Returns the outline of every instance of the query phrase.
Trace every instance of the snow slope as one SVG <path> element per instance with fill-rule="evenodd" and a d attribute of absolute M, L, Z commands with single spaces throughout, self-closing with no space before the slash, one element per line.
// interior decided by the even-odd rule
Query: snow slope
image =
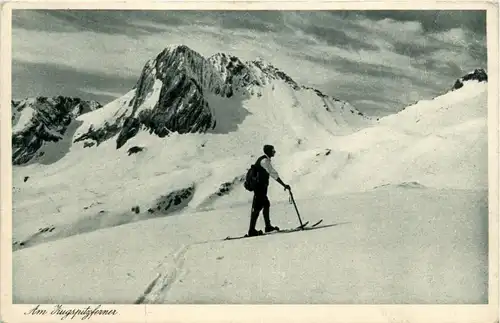
<path fill-rule="evenodd" d="M 89 139 L 75 140 L 91 127 L 98 129 L 114 127 L 116 120 L 145 107 L 130 105 L 136 96 L 134 90 L 98 110 L 77 117 L 81 125 L 76 131 L 69 152 L 61 159 L 49 165 L 32 164 L 13 168 L 14 302 L 181 303 L 302 303 L 485 303 L 487 294 L 487 131 L 486 82 L 466 81 L 463 87 L 430 101 L 424 101 L 377 122 L 364 118 L 345 102 L 324 98 L 312 89 L 297 88 L 284 78 L 271 78 L 254 88 L 255 94 L 235 91 L 230 98 L 204 91 L 204 97 L 217 123 L 210 131 L 190 133 L 171 132 L 166 136 L 153 135 L 144 127 L 117 149 L 116 141 L 120 136 L 120 128 L 105 133 L 92 148 L 85 147 Z M 285 182 L 291 185 L 304 219 L 313 221 L 323 217 L 325 227 L 312 231 L 221 243 L 222 237 L 247 233 L 251 195 L 242 188 L 242 177 L 265 143 L 275 144 L 277 151 L 274 163 Z M 284 190 L 272 182 L 270 189 L 273 223 L 281 227 L 296 226 L 298 220 Z M 162 83 L 154 82 L 141 104 L 153 106 Z"/>
<path fill-rule="evenodd" d="M 271 236 L 225 242 L 219 239 L 244 232 L 248 225 L 248 205 L 139 222 L 80 235 L 14 252 L 14 303 L 135 303 L 256 303 L 442 303 L 484 303 L 487 298 L 487 204 L 485 191 L 447 190 L 390 186 L 366 192 L 311 199 L 300 198 L 297 202 L 304 218 L 314 221 L 323 217 L 323 227 L 311 231 L 277 234 Z M 274 203 L 272 215 L 273 222 L 283 227 L 296 226 L 298 221 L 293 208 L 289 203 Z M 44 263 L 44 271 L 40 270 L 39 263 Z M 151 284 L 151 292 L 143 295 Z"/>

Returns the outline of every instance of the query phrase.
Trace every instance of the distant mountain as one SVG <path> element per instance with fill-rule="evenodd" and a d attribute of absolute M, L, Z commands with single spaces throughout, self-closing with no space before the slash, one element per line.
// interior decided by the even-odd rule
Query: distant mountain
<path fill-rule="evenodd" d="M 226 115 L 235 113 L 243 102 L 256 98 L 261 98 L 266 87 L 273 87 L 272 82 L 280 82 L 293 92 L 281 94 L 288 97 L 309 91 L 320 101 L 323 109 L 346 109 L 351 114 L 364 120 L 363 114 L 347 103 L 325 95 L 319 91 L 299 85 L 285 73 L 272 65 L 261 60 L 245 62 L 236 57 L 221 53 L 205 58 L 185 45 L 175 45 L 166 48 L 154 58 L 146 63 L 134 88 L 122 97 L 105 106 L 104 110 L 110 111 L 106 120 L 90 121 L 81 128 L 75 142 L 89 140 L 99 144 L 117 135 L 115 147 L 120 148 L 142 129 L 163 138 L 174 131 L 181 134 L 190 133 L 222 132 L 221 128 L 233 128 L 237 125 L 227 125 L 235 120 L 228 121 Z M 227 113 L 221 113 L 220 100 L 234 107 Z M 332 117 L 327 123 L 344 123 L 343 119 L 336 120 Z M 272 99 L 262 105 L 274 104 Z M 336 108 L 331 107 L 335 103 Z"/>
<path fill-rule="evenodd" d="M 117 150 L 142 131 L 161 138 L 173 134 L 203 133 L 224 134 L 239 131 L 239 137 L 246 138 L 260 132 L 259 138 L 280 138 L 282 132 L 295 137 L 298 143 L 307 138 L 311 141 L 324 139 L 323 133 L 336 134 L 347 134 L 366 127 L 373 121 L 347 102 L 327 95 L 316 89 L 300 85 L 284 72 L 262 59 L 244 62 L 237 57 L 222 52 L 206 58 L 183 44 L 167 47 L 145 64 L 136 84 L 128 93 L 104 106 L 94 101 L 84 101 L 77 98 L 60 97 L 49 98 L 41 97 L 12 102 L 13 114 L 13 164 L 25 164 L 46 153 L 42 147 L 48 143 L 64 146 L 56 149 L 59 158 L 66 153 L 71 145 L 82 142 L 85 148 L 98 146 L 105 141 L 114 139 Z M 477 69 L 455 81 L 452 91 L 459 89 L 470 81 L 487 82 L 487 73 L 482 69 Z M 244 123 L 248 123 L 247 130 L 240 131 Z M 314 138 L 315 131 L 320 139 Z"/>
<path fill-rule="evenodd" d="M 471 81 L 487 82 L 488 78 L 487 74 L 484 69 L 475 69 L 474 71 L 469 73 L 458 79 L 456 81 L 451 90 L 455 90 L 460 88 L 464 86 L 464 82 Z"/>
<path fill-rule="evenodd" d="M 48 142 L 57 142 L 63 138 L 67 131 L 70 124 L 78 117 L 84 114 L 98 109 L 103 106 L 95 101 L 85 101 L 79 98 L 58 96 L 53 98 L 42 97 L 30 98 L 22 100 L 11 100 L 12 112 L 12 160 L 13 164 L 23 164 L 32 160 L 43 146 Z"/>

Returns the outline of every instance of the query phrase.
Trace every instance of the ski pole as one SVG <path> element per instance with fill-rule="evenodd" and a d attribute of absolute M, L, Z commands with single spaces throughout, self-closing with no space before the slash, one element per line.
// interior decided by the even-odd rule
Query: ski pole
<path fill-rule="evenodd" d="M 296 211 L 299 219 L 301 229 L 303 230 L 303 224 L 298 210 L 297 206 L 293 197 L 292 191 L 290 190 L 289 189 L 290 196 Z"/>

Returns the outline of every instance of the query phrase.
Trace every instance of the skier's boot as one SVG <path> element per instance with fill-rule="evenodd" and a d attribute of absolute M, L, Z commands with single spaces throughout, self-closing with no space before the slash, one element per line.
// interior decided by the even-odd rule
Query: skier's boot
<path fill-rule="evenodd" d="M 279 231 L 279 228 L 271 225 L 270 216 L 270 212 L 269 207 L 265 207 L 263 210 L 263 214 L 265 223 L 265 231 L 266 233 L 274 231 Z"/>
<path fill-rule="evenodd" d="M 261 235 L 263 235 L 263 232 L 259 230 L 258 232 L 255 228 L 256 224 L 259 214 L 259 212 L 252 210 L 249 228 L 248 233 L 246 236 L 249 237 Z"/>
<path fill-rule="evenodd" d="M 259 236 L 263 235 L 263 232 L 261 230 L 251 229 L 248 232 L 247 237 Z"/>
<path fill-rule="evenodd" d="M 270 226 L 266 226 L 265 231 L 266 233 L 274 231 L 279 231 L 279 227 L 275 226 L 268 225 Z"/>

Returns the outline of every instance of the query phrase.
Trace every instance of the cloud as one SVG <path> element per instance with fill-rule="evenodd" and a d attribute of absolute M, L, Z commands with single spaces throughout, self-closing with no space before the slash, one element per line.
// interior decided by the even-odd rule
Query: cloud
<path fill-rule="evenodd" d="M 374 10 L 372 11 L 352 11 L 344 13 L 343 16 L 347 18 L 360 17 L 364 17 L 370 20 L 379 21 L 387 18 L 401 22 L 420 22 L 423 32 L 441 32 L 458 27 L 469 30 L 475 33 L 485 35 L 486 33 L 486 10 L 404 10 Z"/>
<path fill-rule="evenodd" d="M 419 99 L 429 98 L 451 87 L 455 79 L 475 68 L 486 66 L 486 39 L 481 27 L 486 18 L 484 12 L 458 12 L 420 11 L 404 12 L 300 11 L 76 11 L 14 11 L 13 56 L 15 61 L 38 67 L 40 84 L 46 84 L 46 93 L 56 89 L 51 84 L 59 82 L 56 76 L 62 73 L 75 73 L 75 80 L 83 80 L 81 75 L 87 75 L 94 83 L 77 84 L 73 82 L 64 87 L 70 91 L 94 95 L 108 98 L 119 93 L 125 93 L 137 79 L 146 61 L 157 55 L 166 46 L 173 43 L 184 43 L 206 57 L 224 51 L 247 61 L 261 57 L 281 69 L 302 84 L 316 87 L 338 98 L 350 101 L 365 112 L 395 111 Z M 27 72 L 17 69 L 14 73 L 18 83 L 16 90 L 23 94 L 31 87 Z M 119 79 L 128 80 L 120 86 L 100 81 L 94 75 L 114 82 Z"/>
<path fill-rule="evenodd" d="M 119 34 L 131 36 L 143 35 L 147 33 L 163 32 L 169 27 L 197 25 L 214 26 L 226 29 L 247 29 L 264 32 L 273 31 L 280 31 L 283 25 L 283 19 L 280 14 L 272 11 L 214 11 L 170 10 L 157 11 L 137 10 L 133 11 L 129 10 L 14 10 L 13 15 L 13 26 L 20 28 L 53 32 L 82 31 L 110 34 Z"/>
<path fill-rule="evenodd" d="M 325 41 L 323 33 L 311 33 L 316 40 L 305 51 L 296 53 L 297 58 L 314 62 L 342 76 L 338 78 L 331 77 L 326 84 L 317 84 L 325 91 L 340 91 L 343 97 L 362 109 L 372 109 L 370 101 L 383 102 L 393 111 L 419 99 L 428 98 L 441 93 L 452 85 L 455 79 L 478 67 L 485 67 L 486 62 L 484 37 L 473 34 L 470 30 L 455 28 L 444 31 L 437 29 L 427 32 L 422 23 L 415 21 L 402 21 L 386 18 L 376 21 L 370 20 L 361 14 L 346 21 L 336 18 L 337 24 L 327 27 L 331 29 L 340 29 L 358 44 L 362 43 L 365 45 L 347 47 L 340 43 Z M 356 93 L 363 93 L 367 96 L 362 98 Z M 364 89 L 361 91 L 349 91 L 349 89 Z M 301 20 L 302 25 L 307 25 L 307 21 Z"/>
<path fill-rule="evenodd" d="M 242 29 L 251 30 L 259 32 L 283 32 L 283 24 L 284 20 L 281 12 L 265 11 L 227 11 L 215 13 L 219 18 L 219 27 L 226 29 Z"/>
<path fill-rule="evenodd" d="M 59 32 L 65 33 L 70 32 L 93 32 L 101 34 L 138 36 L 156 32 L 162 32 L 163 28 L 157 28 L 153 25 L 139 27 L 133 22 L 142 20 L 144 21 L 161 23 L 161 25 L 181 25 L 183 20 L 172 12 L 167 15 L 158 12 L 136 11 L 104 10 L 13 10 L 12 18 L 14 28 L 20 28 L 30 30 L 50 32 L 50 33 Z"/>
<path fill-rule="evenodd" d="M 28 97 L 43 96 L 59 96 L 57 95 L 78 97 L 88 100 L 94 99 L 102 103 L 106 103 L 130 90 L 135 84 L 137 80 L 135 77 L 130 78 L 116 77 L 103 74 L 87 72 L 78 72 L 73 69 L 59 65 L 13 61 L 12 68 L 12 72 L 14 76 L 12 79 L 12 90 L 14 99 L 23 99 Z M 100 91 L 92 91 L 92 89 L 100 89 Z"/>
<path fill-rule="evenodd" d="M 80 88 L 81 93 L 82 92 L 91 94 L 95 96 L 99 96 L 108 98 L 118 98 L 122 96 L 124 94 L 120 92 L 116 92 L 104 91 L 100 89 L 92 87 L 83 87 L 85 88 Z"/>

